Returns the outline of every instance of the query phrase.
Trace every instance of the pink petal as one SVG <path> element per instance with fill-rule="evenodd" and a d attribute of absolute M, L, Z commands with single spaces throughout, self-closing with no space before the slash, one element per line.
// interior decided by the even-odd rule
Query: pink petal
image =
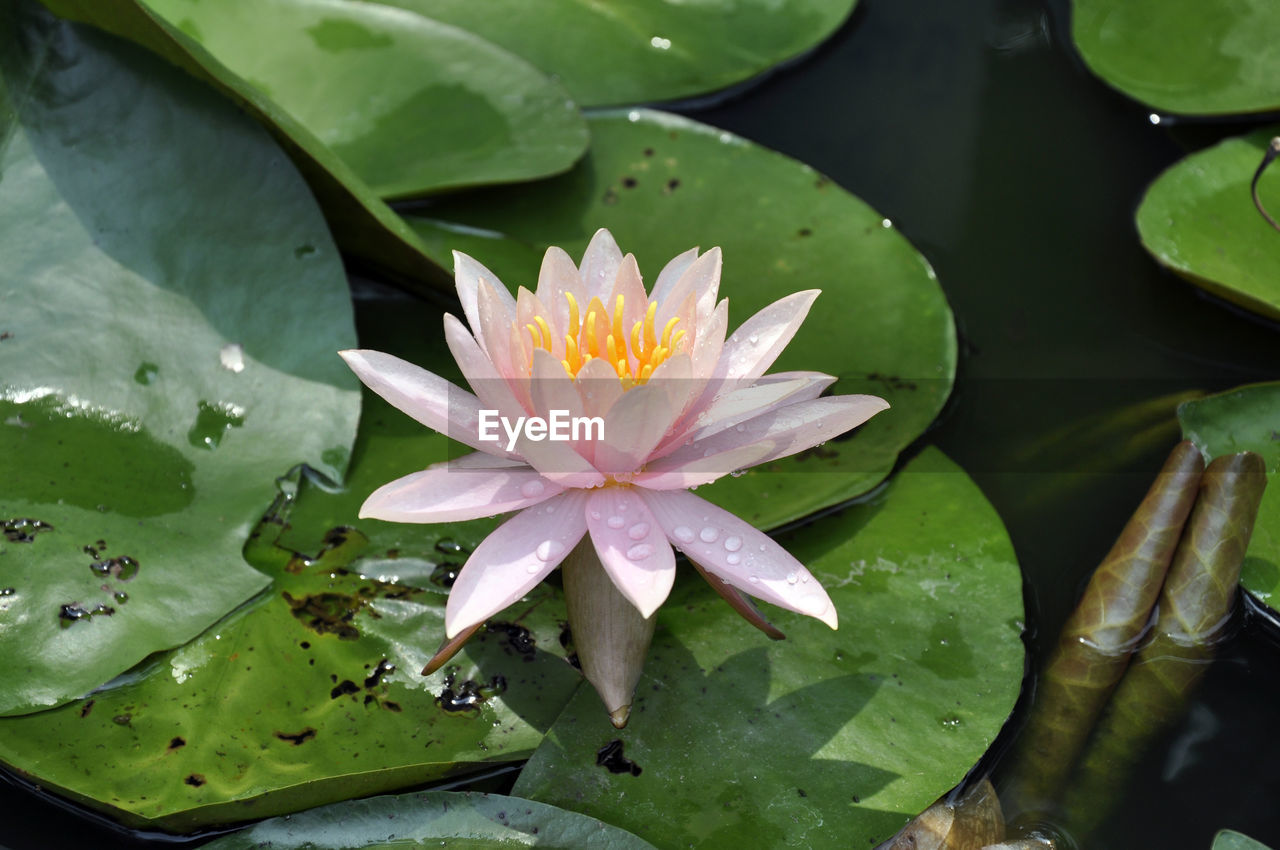
<path fill-rule="evenodd" d="M 475 469 L 445 465 L 413 473 L 393 481 L 375 490 L 362 505 L 359 516 L 397 522 L 420 523 L 456 522 L 492 516 L 538 504 L 562 492 L 562 488 L 544 479 L 534 469 L 523 467 L 497 470 Z"/>
<path fill-rule="evenodd" d="M 612 290 L 607 298 L 602 300 L 608 315 L 608 319 L 611 323 L 617 298 L 621 294 L 623 301 L 622 332 L 625 338 L 621 342 L 624 347 L 628 347 L 632 327 L 639 321 L 643 320 L 647 307 L 647 297 L 637 262 L 633 255 L 627 254 L 620 263 Z M 636 359 L 633 355 L 630 359 L 633 370 L 636 364 Z"/>
<path fill-rule="evenodd" d="M 513 354 L 511 330 L 514 320 L 514 311 L 509 312 L 507 302 L 511 300 L 504 290 L 505 300 L 497 292 L 497 287 L 487 281 L 481 281 L 478 288 L 478 329 L 476 333 L 477 340 L 501 376 L 509 383 L 522 405 L 528 401 L 520 390 L 528 382 L 524 377 L 524 351 L 518 348 Z"/>
<path fill-rule="evenodd" d="M 528 466 L 523 461 L 513 458 L 496 457 L 482 452 L 474 452 L 443 462 L 433 464 L 427 469 L 450 467 L 454 469 L 508 469 Z"/>
<path fill-rule="evenodd" d="M 492 616 L 522 597 L 555 568 L 581 539 L 586 532 L 585 504 L 587 495 L 580 491 L 569 491 L 558 495 L 539 505 L 523 510 L 493 531 L 471 554 L 451 589 L 446 607 L 446 635 L 450 638 Z"/>
<path fill-rule="evenodd" d="M 566 293 L 573 294 L 581 309 L 587 302 L 583 300 L 585 289 L 580 278 L 578 269 L 568 254 L 561 249 L 553 246 L 547 249 L 543 259 L 538 279 L 536 294 L 552 315 L 554 321 L 551 325 L 557 332 L 557 336 L 565 336 L 568 331 L 569 308 Z"/>
<path fill-rule="evenodd" d="M 569 377 L 561 362 L 543 350 L 534 351 L 534 363 L 530 386 L 533 409 L 541 417 L 550 418 L 552 411 L 563 411 L 568 418 L 585 416 L 582 400 L 573 378 Z M 576 441 L 570 440 L 569 444 L 574 451 L 589 461 L 594 460 L 595 442 L 587 438 Z"/>
<path fill-rule="evenodd" d="M 629 390 L 614 404 L 605 418 L 604 439 L 597 444 L 595 450 L 595 464 L 597 469 L 607 474 L 631 473 L 637 469 L 666 432 L 676 414 L 666 387 L 659 383 L 652 381 Z"/>
<path fill-rule="evenodd" d="M 724 379 L 729 382 L 754 380 L 764 374 L 792 339 L 819 293 L 819 290 L 807 290 L 787 296 L 766 307 L 749 319 L 733 333 L 725 343 L 715 370 L 715 377 Z"/>
<path fill-rule="evenodd" d="M 475 396 L 438 376 L 392 355 L 370 350 L 346 350 L 339 353 L 362 382 L 392 405 L 429 428 L 485 453 L 506 457 L 515 456 L 493 443 L 480 441 L 478 437 L 478 417 L 482 404 Z"/>
<path fill-rule="evenodd" d="M 514 301 L 510 294 L 497 276 L 471 257 L 458 251 L 453 252 L 456 288 L 469 326 L 479 335 L 480 323 L 480 313 L 478 307 L 478 287 L 481 279 L 495 285 L 504 308 L 514 318 Z M 482 348 L 487 351 L 485 336 L 478 336 Z"/>
<path fill-rule="evenodd" d="M 727 393 L 715 399 L 712 404 L 699 413 L 691 427 L 693 439 L 700 439 L 785 405 L 815 399 L 828 387 L 836 381 L 835 377 L 819 373 L 791 372 L 765 376 L 753 384 Z"/>
<path fill-rule="evenodd" d="M 622 254 L 617 244 L 608 230 L 602 228 L 594 234 L 584 254 L 580 268 L 580 277 L 585 284 L 588 300 L 592 297 L 599 297 L 603 300 L 612 288 L 622 259 Z"/>
<path fill-rule="evenodd" d="M 684 445 L 664 457 L 648 462 L 645 475 L 635 477 L 635 483 L 656 489 L 669 489 L 677 479 L 656 477 L 664 473 L 679 473 L 687 471 L 714 472 L 718 466 L 720 475 L 796 453 L 844 433 L 890 406 L 882 398 L 866 395 L 848 395 L 822 398 L 786 405 Z M 708 483 L 700 477 L 699 483 Z"/>
<path fill-rule="evenodd" d="M 688 269 L 698 257 L 698 249 L 695 247 L 677 256 L 668 262 L 658 276 L 650 293 L 650 299 L 662 302 L 666 300 L 669 295 Z"/>
<path fill-rule="evenodd" d="M 604 358 L 596 358 L 584 364 L 577 374 L 576 383 L 583 405 L 584 414 L 588 416 L 604 416 L 623 395 L 624 391 L 615 371 Z"/>
<path fill-rule="evenodd" d="M 528 415 L 503 379 L 456 317 L 446 313 L 444 320 L 446 341 L 460 368 L 475 392 L 483 408 L 493 410 L 514 424 L 518 417 Z M 550 480 L 565 487 L 597 487 L 604 479 L 586 459 L 576 453 L 568 443 L 548 440 L 531 440 L 521 432 L 513 451 Z M 505 450 L 506 440 L 504 429 L 499 428 L 499 441 L 479 443 L 478 412 L 477 424 L 471 435 L 482 451 L 489 446 L 501 446 L 505 455 L 513 453 Z"/>
<path fill-rule="evenodd" d="M 617 588 L 645 618 L 649 618 L 669 595 L 675 576 L 674 554 L 659 524 L 641 499 L 631 492 L 629 488 L 608 487 L 591 492 L 586 507 L 587 524 L 591 539 L 602 564 Z"/>
<path fill-rule="evenodd" d="M 644 500 L 672 543 L 705 570 L 744 592 L 792 611 L 818 618 L 834 629 L 837 625 L 837 613 L 827 593 L 804 566 L 767 536 L 739 518 L 685 491 L 654 492 L 640 490 L 635 492 Z"/>

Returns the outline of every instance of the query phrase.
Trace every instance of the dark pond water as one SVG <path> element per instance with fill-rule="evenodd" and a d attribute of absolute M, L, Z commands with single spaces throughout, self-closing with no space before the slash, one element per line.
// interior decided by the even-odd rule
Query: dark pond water
<path fill-rule="evenodd" d="M 1176 436 L 1172 403 L 1154 401 L 1187 390 L 1213 390 L 1280 377 L 1280 329 L 1234 311 L 1159 270 L 1138 245 L 1131 216 L 1145 186 L 1181 155 L 1242 127 L 1152 123 L 1146 110 L 1113 93 L 1084 70 L 1069 44 L 1067 0 L 862 0 L 853 21 L 814 55 L 724 103 L 680 110 L 809 163 L 883 212 L 934 263 L 963 332 L 961 373 L 953 401 L 927 440 L 937 443 L 974 476 L 1006 521 L 1025 573 L 1033 655 L 1051 645 L 1079 590 L 1138 501 Z M 1087 846 L 1092 850 L 1131 848 L 1207 849 L 1216 830 L 1230 826 L 1280 848 L 1280 650 L 1256 619 L 1246 617 L 1205 680 L 1185 720 L 1138 767 L 1119 813 Z M 147 846 L 0 782 L 0 843 L 11 849 Z"/>

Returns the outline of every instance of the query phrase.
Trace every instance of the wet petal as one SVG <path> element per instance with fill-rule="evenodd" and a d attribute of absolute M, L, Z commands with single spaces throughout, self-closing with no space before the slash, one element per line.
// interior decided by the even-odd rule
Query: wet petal
<path fill-rule="evenodd" d="M 513 357 L 511 346 L 511 327 L 515 319 L 514 302 L 504 288 L 499 294 L 500 284 L 496 286 L 487 280 L 482 280 L 478 286 L 476 323 L 473 327 L 477 340 L 500 374 L 510 382 L 516 380 L 523 370 L 523 351 Z"/>
<path fill-rule="evenodd" d="M 650 298 L 660 302 L 665 301 L 689 268 L 698 257 L 698 248 L 694 247 L 675 257 L 667 263 L 658 276 L 650 292 Z"/>
<path fill-rule="evenodd" d="M 561 249 L 553 246 L 547 249 L 540 269 L 536 291 L 537 297 L 549 310 L 554 320 L 551 325 L 559 337 L 568 334 L 569 307 L 566 293 L 572 294 L 581 307 L 587 303 L 586 290 L 580 278 L 578 269 L 568 254 Z"/>
<path fill-rule="evenodd" d="M 766 307 L 746 321 L 729 338 L 725 343 L 715 370 L 715 376 L 730 381 L 752 381 L 764 374 L 794 336 L 818 295 L 820 290 L 807 290 L 784 297 Z"/>
<path fill-rule="evenodd" d="M 792 611 L 818 618 L 833 628 L 837 627 L 837 613 L 827 593 L 804 566 L 767 536 L 739 518 L 685 491 L 656 492 L 640 490 L 634 491 L 644 500 L 672 543 L 705 570 L 746 593 Z"/>
<path fill-rule="evenodd" d="M 500 298 L 505 297 L 502 302 L 503 306 L 514 317 L 514 301 L 510 294 L 497 276 L 477 261 L 464 253 L 453 251 L 456 289 L 468 323 L 472 330 L 479 333 L 480 323 L 480 313 L 478 307 L 478 288 L 481 280 L 487 281 L 495 286 Z M 485 338 L 479 337 L 481 348 L 487 351 Z"/>
<path fill-rule="evenodd" d="M 790 404 L 764 413 L 681 446 L 664 457 L 648 462 L 645 475 L 636 477 L 636 483 L 660 490 L 658 475 L 691 471 L 712 472 L 719 466 L 720 475 L 799 452 L 846 432 L 890 406 L 884 399 L 868 395 L 847 395 L 822 398 Z"/>
<path fill-rule="evenodd" d="M 622 259 L 622 253 L 609 231 L 602 228 L 595 233 L 584 254 L 580 268 L 580 276 L 585 285 L 588 296 L 604 298 L 612 288 Z"/>
<path fill-rule="evenodd" d="M 390 404 L 429 428 L 486 453 L 507 457 L 515 456 L 492 443 L 478 440 L 478 418 L 482 404 L 476 396 L 440 377 L 404 360 L 381 352 L 357 349 L 338 352 L 361 381 Z"/>
<path fill-rule="evenodd" d="M 675 563 L 674 554 L 659 524 L 641 499 L 627 488 L 607 487 L 591 492 L 586 507 L 588 528 L 593 545 L 606 571 L 619 591 L 630 601 L 645 618 L 650 617 L 668 596 L 675 578 Z"/>
<path fill-rule="evenodd" d="M 457 522 L 492 516 L 538 504 L 562 492 L 562 488 L 547 480 L 528 466 L 496 470 L 444 465 L 413 473 L 386 484 L 374 491 L 362 505 L 359 516 L 396 522 L 417 523 Z"/>
<path fill-rule="evenodd" d="M 585 504 L 587 496 L 583 491 L 571 491 L 557 495 L 540 505 L 523 510 L 492 532 L 471 554 L 451 589 L 446 607 L 446 635 L 451 638 L 460 632 L 492 616 L 522 597 L 555 568 L 581 539 L 586 532 Z"/>
<path fill-rule="evenodd" d="M 605 418 L 604 439 L 596 445 L 595 460 L 597 469 L 607 474 L 629 473 L 638 469 L 667 431 L 678 412 L 673 406 L 668 388 L 659 382 L 651 381 L 646 384 L 629 390 L 614 404 Z"/>

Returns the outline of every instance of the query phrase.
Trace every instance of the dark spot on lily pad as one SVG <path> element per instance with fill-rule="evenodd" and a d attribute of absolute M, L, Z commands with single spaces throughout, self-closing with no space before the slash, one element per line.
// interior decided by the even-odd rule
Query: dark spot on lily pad
<path fill-rule="evenodd" d="M 80 718 L 86 718 L 90 713 L 95 703 L 96 700 L 90 699 L 83 705 L 79 714 Z"/>
<path fill-rule="evenodd" d="M 358 685 L 353 681 L 348 679 L 343 681 L 332 689 L 330 693 L 331 699 L 337 699 L 343 696 L 357 693 L 360 689 Z"/>
<path fill-rule="evenodd" d="M 606 744 L 597 751 L 596 761 L 597 765 L 604 767 L 613 774 L 629 773 L 634 776 L 639 776 L 643 769 L 633 761 L 625 757 L 624 752 L 625 745 L 621 739 L 614 739 Z"/>
<path fill-rule="evenodd" d="M 184 778 L 184 783 L 190 786 L 198 788 L 206 784 L 206 778 L 201 774 L 193 773 Z"/>
<path fill-rule="evenodd" d="M 536 640 L 528 629 L 514 623 L 504 622 L 491 622 L 486 625 L 486 632 L 504 635 L 509 649 L 520 655 L 527 661 L 532 661 L 536 654 Z"/>
<path fill-rule="evenodd" d="M 171 751 L 178 749 L 186 745 L 186 740 L 179 736 L 175 736 L 169 743 L 167 749 Z"/>
<path fill-rule="evenodd" d="M 445 679 L 445 687 L 435 701 L 442 710 L 449 713 L 464 713 L 475 715 L 480 714 L 480 705 L 488 699 L 504 692 L 508 685 L 503 675 L 494 675 L 488 684 L 481 684 L 469 679 L 459 685 L 455 685 L 455 676 L 451 673 Z"/>
<path fill-rule="evenodd" d="M 295 746 L 298 746 L 316 737 L 317 731 L 312 727 L 308 727 L 297 733 L 285 733 L 277 730 L 273 735 L 279 739 Z"/>
<path fill-rule="evenodd" d="M 38 519 L 26 518 L 16 518 L 0 521 L 0 530 L 9 542 L 20 543 L 30 543 L 34 541 L 37 534 L 54 530 L 53 526 Z"/>

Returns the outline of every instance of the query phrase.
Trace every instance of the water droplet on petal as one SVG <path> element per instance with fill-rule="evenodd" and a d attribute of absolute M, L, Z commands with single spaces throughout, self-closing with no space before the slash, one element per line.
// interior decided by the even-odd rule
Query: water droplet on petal
<path fill-rule="evenodd" d="M 601 517 L 601 513 L 596 510 L 592 510 L 590 513 L 591 518 L 598 521 Z"/>
<path fill-rule="evenodd" d="M 648 544 L 641 543 L 631 547 L 626 552 L 627 558 L 633 561 L 638 561 L 643 560 L 653 555 L 654 547 Z"/>
<path fill-rule="evenodd" d="M 540 570 L 540 566 L 535 563 L 531 563 L 527 565 L 527 572 L 531 574 L 536 573 Z"/>
<path fill-rule="evenodd" d="M 745 424 L 739 424 L 734 427 L 737 432 L 745 432 L 746 428 Z"/>
<path fill-rule="evenodd" d="M 726 556 L 726 562 L 730 565 L 736 565 L 740 563 L 741 557 L 736 553 L 731 553 Z"/>
<path fill-rule="evenodd" d="M 533 480 L 523 484 L 520 489 L 522 494 L 525 498 L 535 498 L 542 494 L 545 490 L 545 484 L 540 480 Z"/>
<path fill-rule="evenodd" d="M 748 336 L 748 340 L 751 345 L 755 345 L 759 343 L 759 338 L 758 334 L 753 333 Z"/>
<path fill-rule="evenodd" d="M 758 584 L 759 580 L 757 576 L 751 575 L 753 576 L 749 576 L 748 581 L 753 584 Z"/>
<path fill-rule="evenodd" d="M 565 546 L 561 542 L 554 540 L 545 540 L 537 546 L 535 554 L 542 561 L 549 561 L 556 557 L 564 552 Z"/>
<path fill-rule="evenodd" d="M 699 533 L 699 537 L 703 542 L 710 543 L 714 542 L 718 537 L 718 530 L 710 526 L 705 526 Z"/>
<path fill-rule="evenodd" d="M 676 526 L 672 531 L 673 535 L 680 541 L 686 543 L 692 542 L 695 538 L 694 533 L 688 526 Z"/>
<path fill-rule="evenodd" d="M 796 573 L 792 572 L 787 575 L 787 580 L 788 584 L 794 585 L 798 582 L 799 578 Z"/>
<path fill-rule="evenodd" d="M 605 521 L 609 528 L 616 529 L 620 529 L 625 525 L 626 521 L 621 515 L 612 515 Z"/>
<path fill-rule="evenodd" d="M 633 540 L 642 540 L 648 535 L 650 528 L 649 523 L 641 522 L 632 526 L 628 531 L 628 536 Z"/>
<path fill-rule="evenodd" d="M 742 546 L 742 541 L 740 537 L 734 536 L 728 536 L 723 543 L 725 549 L 730 552 L 737 552 Z"/>

